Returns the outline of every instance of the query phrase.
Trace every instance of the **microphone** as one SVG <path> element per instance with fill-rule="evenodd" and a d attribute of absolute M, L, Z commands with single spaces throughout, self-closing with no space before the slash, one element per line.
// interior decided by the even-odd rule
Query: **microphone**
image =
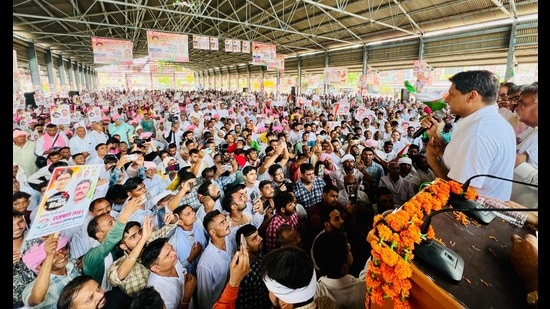
<path fill-rule="evenodd" d="M 498 216 L 518 226 L 518 219 L 506 212 L 529 212 L 538 211 L 538 208 L 518 208 L 502 207 L 499 205 L 492 205 L 488 203 L 481 204 L 475 201 L 466 199 L 464 196 L 451 192 L 449 199 L 447 203 L 454 206 L 434 211 L 425 218 L 420 230 L 422 234 L 426 234 L 430 226 L 432 217 L 440 213 L 452 211 L 459 211 L 469 215 L 481 223 L 488 224 L 495 218 L 496 214 L 503 213 Z M 426 240 L 414 248 L 414 254 L 438 270 L 447 277 L 456 281 L 461 281 L 464 268 L 464 260 L 455 252 L 436 241 Z M 463 184 L 462 188 L 465 193 L 469 187 L 471 180 L 480 177 L 488 177 L 521 184 L 538 188 L 538 185 L 518 181 L 487 174 L 479 174 L 471 177 Z M 525 220 L 525 217 L 519 221 L 522 225 Z M 484 207 L 484 205 L 492 206 L 501 208 Z"/>
<path fill-rule="evenodd" d="M 433 267 L 443 275 L 457 282 L 462 279 L 464 268 L 464 261 L 461 256 L 449 248 L 436 241 L 429 239 L 431 240 L 425 240 L 414 248 L 414 255 Z M 422 234 L 426 234 L 431 223 L 431 218 L 440 213 L 452 211 L 458 211 L 465 212 L 464 209 L 450 207 L 434 211 L 427 216 L 420 229 Z M 490 212 L 521 211 L 538 211 L 538 209 L 520 208 L 475 208 L 471 209 L 468 209 L 468 212 L 481 212 L 486 211 Z"/>
<path fill-rule="evenodd" d="M 538 188 L 538 185 L 533 184 L 519 181 L 515 180 L 492 175 L 488 174 L 479 174 L 471 177 L 464 182 L 462 188 L 464 192 L 468 189 L 471 181 L 472 180 L 479 177 L 486 177 L 503 180 L 515 183 L 517 183 L 521 184 Z"/>
<path fill-rule="evenodd" d="M 430 111 L 428 114 L 435 118 L 438 121 L 444 117 L 445 117 L 446 114 L 444 110 L 438 110 L 434 112 L 433 111 L 433 115 Z M 412 137 L 414 139 L 415 139 L 421 136 L 424 132 L 428 130 L 430 128 L 426 128 L 422 127 L 415 131 L 415 132 Z"/>

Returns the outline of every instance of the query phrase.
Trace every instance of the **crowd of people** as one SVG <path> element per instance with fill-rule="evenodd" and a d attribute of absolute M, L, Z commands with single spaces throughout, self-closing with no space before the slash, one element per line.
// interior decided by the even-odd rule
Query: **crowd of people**
<path fill-rule="evenodd" d="M 55 97 L 48 103 L 13 111 L 13 308 L 364 308 L 366 290 L 365 277 L 371 246 L 366 240 L 375 215 L 398 208 L 418 192 L 423 185 L 439 178 L 464 182 L 474 175 L 487 173 L 538 185 L 538 84 L 520 85 L 499 82 L 495 75 L 487 71 L 465 71 L 452 76 L 447 98 L 447 116 L 438 120 L 431 116 L 425 104 L 414 99 L 404 101 L 391 97 L 321 95 L 284 97 L 255 92 L 152 90 L 83 92 L 73 97 Z M 54 211 L 68 204 L 86 212 L 84 224 L 32 239 L 25 237 L 43 209 Z M 537 190 L 477 177 L 470 184 L 480 194 L 532 208 L 538 208 Z M 530 292 L 538 291 L 538 239 L 514 238 L 511 259 Z M 74 175 L 71 166 L 100 166 L 98 175 L 84 179 L 68 190 L 67 183 L 83 175 Z M 67 104 L 72 112 L 69 123 L 57 123 L 50 109 Z M 334 112 L 334 102 L 349 102 L 349 113 Z M 523 257 L 515 251 L 520 246 L 531 255 Z M 100 107 L 100 120 L 89 114 Z M 369 110 L 364 117 L 357 116 L 361 108 Z M 427 132 L 414 136 L 421 127 Z"/>

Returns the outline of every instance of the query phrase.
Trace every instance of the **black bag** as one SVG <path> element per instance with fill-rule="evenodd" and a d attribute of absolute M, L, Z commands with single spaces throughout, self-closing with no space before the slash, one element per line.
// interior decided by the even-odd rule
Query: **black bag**
<path fill-rule="evenodd" d="M 41 168 L 47 165 L 47 158 L 46 158 L 42 156 L 37 156 L 36 160 L 35 161 L 36 166 L 40 169 Z"/>

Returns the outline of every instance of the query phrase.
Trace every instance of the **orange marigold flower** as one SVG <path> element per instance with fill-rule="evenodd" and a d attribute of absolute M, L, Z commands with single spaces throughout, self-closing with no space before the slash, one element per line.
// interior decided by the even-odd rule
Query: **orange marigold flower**
<path fill-rule="evenodd" d="M 373 227 L 377 227 L 376 226 L 380 220 L 382 220 L 385 218 L 380 214 L 376 214 L 373 219 Z"/>
<path fill-rule="evenodd" d="M 376 228 L 378 232 L 379 237 L 384 240 L 389 240 L 393 231 L 387 226 L 383 224 L 380 224 L 376 226 Z"/>
<path fill-rule="evenodd" d="M 395 267 L 395 271 L 397 278 L 402 279 L 410 278 L 412 275 L 412 268 L 411 264 L 401 259 L 396 263 Z"/>
<path fill-rule="evenodd" d="M 383 289 L 375 289 L 370 296 L 370 298 L 372 302 L 381 306 L 384 304 L 384 294 L 382 290 Z"/>
<path fill-rule="evenodd" d="M 383 261 L 384 265 L 394 266 L 398 259 L 401 259 L 401 257 L 393 250 L 387 247 L 383 249 L 382 250 L 382 256 L 381 260 Z"/>
<path fill-rule="evenodd" d="M 440 209 L 447 204 L 450 192 L 463 195 L 467 198 L 475 197 L 475 191 L 463 192 L 459 182 L 437 179 L 429 185 L 425 187 L 396 211 L 384 217 L 380 215 L 375 216 L 374 225 L 378 240 L 370 241 L 372 248 L 371 252 L 372 260 L 369 265 L 369 270 L 367 274 L 367 292 L 368 296 L 365 305 L 375 303 L 382 306 L 384 298 L 391 298 L 394 303 L 394 308 L 411 308 L 408 299 L 412 285 L 410 279 L 412 275 L 412 266 L 409 262 L 414 258 L 414 246 L 423 240 L 420 231 L 424 218 L 432 212 Z M 435 239 L 435 231 L 430 225 L 425 236 L 428 239 Z"/>

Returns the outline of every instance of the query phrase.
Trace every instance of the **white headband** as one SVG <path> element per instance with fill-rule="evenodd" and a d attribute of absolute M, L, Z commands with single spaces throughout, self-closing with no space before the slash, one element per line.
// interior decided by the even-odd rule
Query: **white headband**
<path fill-rule="evenodd" d="M 296 289 L 291 289 L 285 286 L 270 278 L 266 274 L 263 280 L 266 285 L 267 289 L 273 293 L 277 297 L 283 301 L 289 304 L 293 304 L 300 303 L 306 301 L 310 299 L 315 295 L 317 284 L 317 280 L 316 275 L 314 270 L 310 283 L 307 286 Z"/>

